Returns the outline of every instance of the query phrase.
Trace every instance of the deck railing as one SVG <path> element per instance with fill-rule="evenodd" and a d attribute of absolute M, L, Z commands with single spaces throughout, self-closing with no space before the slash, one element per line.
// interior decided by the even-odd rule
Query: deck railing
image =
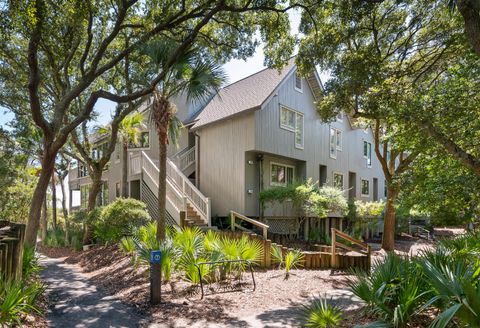
<path fill-rule="evenodd" d="M 333 269 L 337 266 L 337 247 L 348 251 L 355 252 L 359 253 L 368 257 L 368 263 L 370 263 L 371 250 L 370 245 L 352 237 L 349 235 L 332 227 L 331 232 L 331 244 L 332 242 L 331 250 L 332 256 L 331 260 Z M 337 240 L 337 237 L 341 239 L 345 240 L 355 245 L 359 246 L 359 249 L 354 248 L 343 243 Z"/>
<path fill-rule="evenodd" d="M 237 229 L 244 231 L 251 232 L 249 229 L 245 228 L 239 224 L 237 224 L 237 219 L 241 221 L 247 222 L 250 223 L 258 228 L 262 231 L 263 238 L 267 240 L 268 234 L 268 230 L 269 226 L 263 223 L 253 219 L 249 218 L 234 211 L 230 211 L 231 224 L 231 228 L 233 232 Z"/>
<path fill-rule="evenodd" d="M 195 147 L 193 147 L 181 153 L 180 153 L 175 157 L 175 161 L 174 161 L 176 165 L 182 172 L 187 168 L 195 163 L 196 159 L 196 151 Z"/>
<path fill-rule="evenodd" d="M 133 175 L 140 174 L 142 169 L 142 156 L 143 152 L 141 153 L 131 153 L 130 156 L 130 174 Z"/>

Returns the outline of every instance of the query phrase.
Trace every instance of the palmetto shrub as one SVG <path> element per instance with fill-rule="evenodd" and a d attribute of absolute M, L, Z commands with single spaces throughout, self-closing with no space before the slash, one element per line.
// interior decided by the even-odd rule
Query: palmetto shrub
<path fill-rule="evenodd" d="M 372 315 L 379 319 L 378 321 L 366 326 L 381 327 L 406 327 L 413 321 L 423 308 L 424 303 L 428 298 L 431 293 L 426 287 L 422 279 L 422 269 L 417 262 L 407 257 L 402 257 L 390 252 L 384 260 L 378 260 L 374 261 L 372 272 L 370 274 L 362 270 L 355 271 L 355 278 L 349 282 L 349 287 L 356 296 L 361 299 L 366 306 L 366 310 Z"/>
<path fill-rule="evenodd" d="M 285 279 L 289 279 L 290 271 L 302 265 L 304 257 L 303 253 L 299 250 L 290 250 L 284 255 L 281 248 L 276 245 L 272 245 L 271 253 L 275 260 L 279 264 L 279 268 L 283 267 L 285 270 Z"/>
<path fill-rule="evenodd" d="M 21 316 L 25 315 L 33 311 L 40 312 L 40 311 L 36 304 L 38 297 L 44 292 L 44 287 L 38 283 L 30 283 L 28 284 L 23 280 L 16 281 L 0 278 L 0 326 L 6 325 L 8 328 L 14 324 L 21 325 L 20 320 Z"/>
<path fill-rule="evenodd" d="M 300 318 L 302 326 L 312 328 L 331 328 L 338 327 L 342 320 L 342 309 L 328 301 L 324 298 L 319 297 L 314 299 L 311 303 L 303 306 L 301 311 Z"/>
<path fill-rule="evenodd" d="M 23 279 L 27 279 L 31 277 L 33 275 L 39 272 L 40 272 L 41 268 L 38 261 L 38 257 L 36 253 L 35 252 L 35 248 L 31 246 L 25 245 L 24 248 L 22 263 L 22 267 Z"/>

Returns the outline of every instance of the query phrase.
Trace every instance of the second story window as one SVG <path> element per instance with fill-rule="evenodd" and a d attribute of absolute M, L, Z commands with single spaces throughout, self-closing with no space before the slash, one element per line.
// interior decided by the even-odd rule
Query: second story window
<path fill-rule="evenodd" d="M 295 90 L 300 92 L 304 92 L 303 91 L 302 79 L 301 76 L 298 75 L 296 71 L 295 74 Z"/>
<path fill-rule="evenodd" d="M 284 106 L 280 106 L 280 126 L 281 128 L 295 133 L 295 147 L 298 148 L 303 149 L 304 143 L 304 116 L 303 114 L 290 109 Z"/>
<path fill-rule="evenodd" d="M 88 172 L 87 168 L 84 164 L 80 163 L 79 163 L 77 167 L 78 173 L 78 177 L 84 177 L 88 176 Z"/>
<path fill-rule="evenodd" d="M 150 146 L 150 142 L 149 144 L 150 139 L 150 135 L 149 131 L 144 131 L 143 133 L 142 131 L 139 137 L 138 143 L 130 143 L 129 147 L 130 149 L 143 148 L 149 148 Z"/>
<path fill-rule="evenodd" d="M 330 157 L 336 159 L 337 157 L 337 150 L 340 151 L 342 150 L 342 143 L 343 145 L 342 136 L 342 131 L 331 127 L 330 130 L 330 134 L 329 138 L 330 142 L 329 149 Z"/>
<path fill-rule="evenodd" d="M 342 173 L 334 172 L 333 175 L 333 186 L 336 188 L 343 189 L 344 187 L 344 177 Z"/>
<path fill-rule="evenodd" d="M 372 166 L 372 145 L 370 142 L 364 141 L 364 148 L 363 153 L 365 160 L 366 158 L 367 166 L 370 167 Z"/>
<path fill-rule="evenodd" d="M 294 167 L 282 164 L 272 163 L 271 164 L 271 185 L 278 186 L 285 186 L 289 184 L 292 184 L 294 180 Z"/>

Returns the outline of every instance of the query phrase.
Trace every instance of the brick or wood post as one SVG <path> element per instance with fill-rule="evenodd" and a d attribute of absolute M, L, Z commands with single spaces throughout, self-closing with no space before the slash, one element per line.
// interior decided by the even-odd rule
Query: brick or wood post
<path fill-rule="evenodd" d="M 331 244 L 332 242 L 331 249 L 331 255 L 332 253 L 331 264 L 332 268 L 336 268 L 337 266 L 336 249 L 335 245 L 336 239 L 335 231 L 332 227 L 331 232 Z"/>
<path fill-rule="evenodd" d="M 235 231 L 235 217 L 233 213 L 233 212 L 230 213 L 231 225 L 231 230 L 234 231 Z"/>
<path fill-rule="evenodd" d="M 7 260 L 6 262 L 7 254 L 7 244 L 3 243 L 0 242 L 0 274 L 2 275 L 6 275 L 7 265 Z"/>
<path fill-rule="evenodd" d="M 308 218 L 305 218 L 304 223 L 304 239 L 307 240 L 308 240 L 309 230 L 309 224 L 310 218 L 306 217 Z"/>
<path fill-rule="evenodd" d="M 272 244 L 271 240 L 268 240 L 268 239 L 264 241 L 265 262 L 265 266 L 267 269 L 271 268 L 272 264 L 271 251 Z"/>
<path fill-rule="evenodd" d="M 157 264 L 151 263 L 150 266 L 150 301 L 152 305 L 160 304 L 161 300 L 161 264 Z"/>
<path fill-rule="evenodd" d="M 25 230 L 26 226 L 23 224 L 12 224 L 12 228 L 14 228 L 18 240 L 15 244 L 14 249 L 14 254 L 13 254 L 15 266 L 14 275 L 17 279 L 21 279 L 22 277 L 23 256 L 24 250 L 24 244 Z"/>
<path fill-rule="evenodd" d="M 186 212 L 184 211 L 180 211 L 180 227 L 183 228 L 185 227 Z"/>
<path fill-rule="evenodd" d="M 370 273 L 371 267 L 371 247 L 369 244 L 367 247 L 367 257 L 366 270 L 369 274 Z"/>
<path fill-rule="evenodd" d="M 343 231 L 343 218 L 340 218 L 339 221 L 339 230 L 342 231 Z"/>

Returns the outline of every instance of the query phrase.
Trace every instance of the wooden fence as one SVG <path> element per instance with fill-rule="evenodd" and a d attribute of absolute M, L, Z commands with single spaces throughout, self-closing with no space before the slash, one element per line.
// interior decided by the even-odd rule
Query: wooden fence
<path fill-rule="evenodd" d="M 308 269 L 325 269 L 329 268 L 342 269 L 358 268 L 360 269 L 369 270 L 370 266 L 370 251 L 368 248 L 368 255 L 358 252 L 351 252 L 347 253 L 340 250 L 336 251 L 334 256 L 332 258 L 332 247 L 328 245 L 322 245 L 314 244 L 314 251 L 302 251 L 303 257 L 302 267 Z M 240 238 L 243 236 L 247 236 L 252 240 L 257 241 L 261 246 L 262 252 L 262 256 L 259 262 L 260 267 L 269 269 L 277 267 L 278 265 L 271 254 L 271 250 L 272 246 L 279 246 L 284 254 L 293 249 L 274 243 L 270 240 L 264 238 L 258 234 L 239 231 L 218 231 L 222 235 L 231 238 Z"/>
<path fill-rule="evenodd" d="M 8 221 L 0 221 L 0 274 L 8 279 L 21 279 L 22 275 L 22 270 L 25 230 L 25 225 L 12 223 Z"/>

